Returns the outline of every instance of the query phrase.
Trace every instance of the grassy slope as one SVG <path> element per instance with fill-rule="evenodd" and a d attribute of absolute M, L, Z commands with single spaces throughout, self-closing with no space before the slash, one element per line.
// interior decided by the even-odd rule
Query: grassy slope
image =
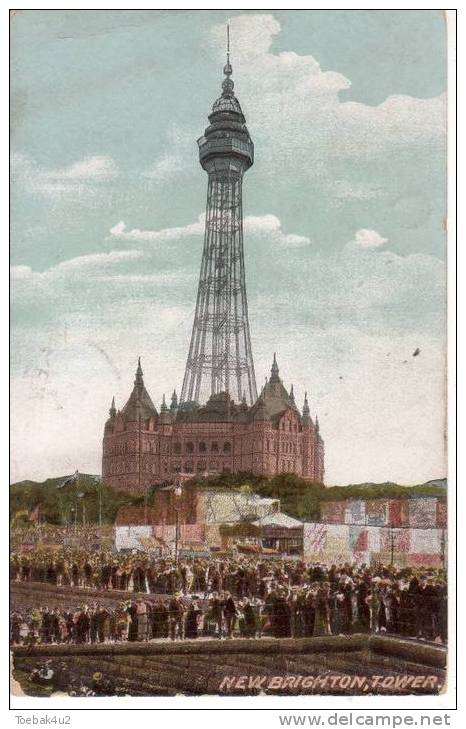
<path fill-rule="evenodd" d="M 280 498 L 282 511 L 295 517 L 311 520 L 320 520 L 320 502 L 353 498 L 371 499 L 377 498 L 431 495 L 446 501 L 446 491 L 444 479 L 408 487 L 390 482 L 380 484 L 368 483 L 343 486 L 324 486 L 320 484 L 310 484 L 295 476 L 288 474 L 279 475 L 271 479 L 264 479 L 247 473 L 242 474 L 225 474 L 200 481 L 193 480 L 192 484 L 202 488 L 219 488 L 229 490 L 248 490 L 264 496 Z M 64 523 L 66 518 L 71 523 L 74 514 L 71 510 L 76 505 L 76 493 L 85 493 L 86 517 L 88 522 L 97 521 L 99 512 L 98 489 L 92 475 L 81 474 L 79 484 L 57 489 L 57 485 L 63 482 L 65 477 L 47 479 L 41 483 L 28 480 L 10 485 L 10 517 L 22 510 L 30 511 L 40 504 L 41 519 L 55 524 Z M 112 523 L 120 506 L 127 504 L 142 505 L 144 497 L 121 491 L 116 491 L 102 484 L 102 514 L 104 523 Z M 80 504 L 78 514 L 81 519 L 82 508 Z M 154 495 L 150 494 L 149 503 L 153 501 Z"/>

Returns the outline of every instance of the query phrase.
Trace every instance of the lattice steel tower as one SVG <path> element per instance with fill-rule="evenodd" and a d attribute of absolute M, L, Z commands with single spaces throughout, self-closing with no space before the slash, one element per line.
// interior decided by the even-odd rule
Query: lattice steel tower
<path fill-rule="evenodd" d="M 208 174 L 207 201 L 204 244 L 195 314 L 181 397 L 182 402 L 192 401 L 203 402 L 212 394 L 227 392 L 234 399 L 240 401 L 244 396 L 251 405 L 257 398 L 257 394 L 249 328 L 245 275 L 243 241 L 242 184 L 244 172 L 253 165 L 254 149 L 239 102 L 234 96 L 228 34 L 228 49 L 221 95 L 215 102 L 208 118 L 210 123 L 203 136 L 198 140 L 200 164 Z"/>

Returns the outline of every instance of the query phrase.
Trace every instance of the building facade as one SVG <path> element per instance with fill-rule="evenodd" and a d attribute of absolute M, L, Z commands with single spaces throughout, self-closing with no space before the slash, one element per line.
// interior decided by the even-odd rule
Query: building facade
<path fill-rule="evenodd" d="M 271 375 L 254 405 L 248 407 L 247 402 L 235 403 L 226 392 L 212 395 L 204 406 L 191 402 L 179 405 L 175 392 L 168 407 L 164 399 L 159 412 L 154 405 L 143 381 L 143 373 L 139 361 L 132 392 L 122 410 L 117 410 L 113 399 L 105 427 L 103 442 L 102 477 L 105 483 L 115 488 L 142 492 L 154 485 L 177 478 L 183 479 L 224 472 L 249 472 L 267 477 L 282 473 L 291 473 L 311 482 L 324 483 L 324 444 L 319 431 L 318 419 L 311 418 L 306 394 L 301 413 L 294 402 L 293 387 L 288 393 L 280 378 L 275 356 Z"/>

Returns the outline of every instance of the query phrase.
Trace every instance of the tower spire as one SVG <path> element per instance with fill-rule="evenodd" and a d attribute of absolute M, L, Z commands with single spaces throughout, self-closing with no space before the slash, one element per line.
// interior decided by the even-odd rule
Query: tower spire
<path fill-rule="evenodd" d="M 233 70 L 230 61 L 230 27 L 228 22 L 227 27 L 227 60 L 223 70 L 224 74 L 226 78 L 222 81 L 222 97 L 229 97 L 233 96 L 234 83 L 231 77 Z"/>
<path fill-rule="evenodd" d="M 137 386 L 142 386 L 144 385 L 143 378 L 143 373 L 141 365 L 141 359 L 139 355 L 138 360 L 138 364 L 136 372 L 134 384 Z"/>
<path fill-rule="evenodd" d="M 293 384 L 291 384 L 290 392 L 289 397 L 292 403 L 294 404 L 295 402 L 294 391 Z"/>
<path fill-rule="evenodd" d="M 304 402 L 302 412 L 302 419 L 303 425 L 310 425 L 311 423 L 310 412 L 307 395 L 307 392 L 305 392 Z"/>
<path fill-rule="evenodd" d="M 280 381 L 279 376 L 279 370 L 276 358 L 276 354 L 274 351 L 273 361 L 271 369 L 271 372 L 270 383 L 275 383 Z"/>
<path fill-rule="evenodd" d="M 113 418 L 116 414 L 115 402 L 115 398 L 113 395 L 112 399 L 111 406 L 109 410 L 109 416 Z"/>

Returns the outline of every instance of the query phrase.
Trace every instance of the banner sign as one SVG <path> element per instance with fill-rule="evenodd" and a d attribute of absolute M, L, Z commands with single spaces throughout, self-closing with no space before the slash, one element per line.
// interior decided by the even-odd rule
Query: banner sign
<path fill-rule="evenodd" d="M 437 520 L 437 499 L 425 497 L 427 498 L 414 498 L 409 500 L 409 527 L 422 528 L 435 527 Z"/>

